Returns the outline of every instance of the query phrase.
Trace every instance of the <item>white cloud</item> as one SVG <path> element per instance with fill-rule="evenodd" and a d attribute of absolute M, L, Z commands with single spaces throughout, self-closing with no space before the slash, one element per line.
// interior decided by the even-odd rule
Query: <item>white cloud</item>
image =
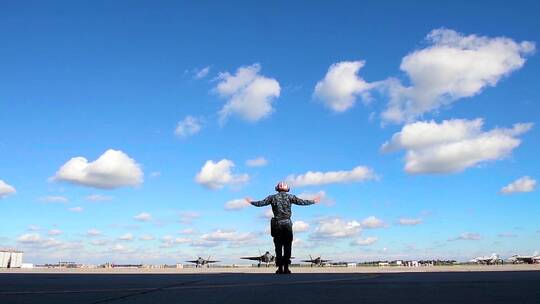
<path fill-rule="evenodd" d="M 245 199 L 234 199 L 236 200 L 232 200 L 225 203 L 225 210 L 239 210 L 247 207 L 250 206 Z"/>
<path fill-rule="evenodd" d="M 418 218 L 400 218 L 398 222 L 399 222 L 400 225 L 407 226 L 414 226 L 422 223 L 423 222 L 422 219 Z"/>
<path fill-rule="evenodd" d="M 48 231 L 48 235 L 59 235 L 63 233 L 61 230 L 57 229 L 52 229 Z"/>
<path fill-rule="evenodd" d="M 134 252 L 134 250 L 122 244 L 115 244 L 111 249 L 111 251 L 122 254 L 126 254 Z"/>
<path fill-rule="evenodd" d="M 60 196 L 44 196 L 46 197 L 42 197 L 38 200 L 41 202 L 50 203 L 68 203 L 69 201 L 66 197 Z"/>
<path fill-rule="evenodd" d="M 212 232 L 208 233 L 202 235 L 200 239 L 205 242 L 213 242 L 217 243 L 224 242 L 230 242 L 230 246 L 235 246 L 248 243 L 254 241 L 257 237 L 257 235 L 253 233 L 242 233 L 235 230 L 225 230 L 219 229 Z"/>
<path fill-rule="evenodd" d="M 227 73 L 221 73 L 218 77 L 220 81 L 215 88 L 216 92 L 222 97 L 227 99 L 226 103 L 219 113 L 220 120 L 223 124 L 230 115 L 237 115 L 245 120 L 253 122 L 257 121 L 269 115 L 273 112 L 272 102 L 280 95 L 280 86 L 277 80 L 263 76 L 259 74 L 261 68 L 259 64 L 255 64 L 250 66 L 245 66 L 238 68 L 235 75 Z"/>
<path fill-rule="evenodd" d="M 509 194 L 521 192 L 531 192 L 535 190 L 537 182 L 536 180 L 531 178 L 528 176 L 524 176 L 514 181 L 501 189 L 501 193 L 504 194 Z"/>
<path fill-rule="evenodd" d="M 8 184 L 2 180 L 0 180 L 0 199 L 7 197 L 9 195 L 14 194 L 16 193 L 16 189 L 12 186 Z"/>
<path fill-rule="evenodd" d="M 481 235 L 477 233 L 473 233 L 467 232 L 468 233 L 463 233 L 457 237 L 449 238 L 448 241 L 465 240 L 479 240 L 481 239 Z"/>
<path fill-rule="evenodd" d="M 266 159 L 263 157 L 257 157 L 259 158 L 250 159 L 246 161 L 246 166 L 251 167 L 259 167 L 266 166 L 268 163 L 267 159 Z"/>
<path fill-rule="evenodd" d="M 314 192 L 304 192 L 298 195 L 299 198 L 307 200 L 312 200 L 316 198 L 316 197 L 320 198 L 320 203 L 322 203 L 328 205 L 332 205 L 336 202 L 331 198 L 329 197 L 325 191 L 321 190 L 322 191 Z"/>
<path fill-rule="evenodd" d="M 205 77 L 209 74 L 210 68 L 210 66 L 207 66 L 201 69 L 195 69 L 194 72 L 194 76 L 192 76 L 196 79 L 201 79 Z"/>
<path fill-rule="evenodd" d="M 405 171 L 412 174 L 427 173 L 444 173 L 459 172 L 483 162 L 498 160 L 509 156 L 514 148 L 518 147 L 522 141 L 516 137 L 532 129 L 533 123 L 515 123 L 512 129 L 496 128 L 489 131 L 482 131 L 483 119 L 466 120 L 462 119 L 453 119 L 437 123 L 433 121 L 427 122 L 417 122 L 405 125 L 400 132 L 394 134 L 391 140 L 383 144 L 381 148 L 382 152 L 390 152 L 402 149 L 407 151 L 405 161 Z"/>
<path fill-rule="evenodd" d="M 373 244 L 377 242 L 379 238 L 375 237 L 367 237 L 365 238 L 361 238 L 357 239 L 352 242 L 351 241 L 351 245 L 362 246 L 368 246 Z"/>
<path fill-rule="evenodd" d="M 368 229 L 380 228 L 384 227 L 387 225 L 383 221 L 378 218 L 374 216 L 370 216 L 361 221 L 361 227 L 364 228 L 370 228 Z"/>
<path fill-rule="evenodd" d="M 98 194 L 93 194 L 85 197 L 85 200 L 93 202 L 100 202 L 109 201 L 113 199 L 113 197 L 111 196 L 102 195 Z"/>
<path fill-rule="evenodd" d="M 122 151 L 109 149 L 94 162 L 89 162 L 85 157 L 76 157 L 71 159 L 60 168 L 56 173 L 53 179 L 57 181 L 65 181 L 85 186 L 106 189 L 112 189 L 124 186 L 135 186 L 143 183 L 143 173 L 139 165 L 135 161 Z"/>
<path fill-rule="evenodd" d="M 338 63 L 332 64 L 329 68 L 325 78 L 317 83 L 314 92 L 314 96 L 322 101 L 327 107 L 336 112 L 344 112 L 353 106 L 359 96 L 366 102 L 370 101 L 369 91 L 374 85 L 366 82 L 358 76 L 359 70 L 365 65 L 365 61 L 344 61 Z"/>
<path fill-rule="evenodd" d="M 184 212 L 180 212 L 179 218 L 180 216 L 180 222 L 186 224 L 192 223 L 192 221 L 200 217 L 200 215 L 198 212 L 190 211 L 182 211 Z"/>
<path fill-rule="evenodd" d="M 396 123 L 413 120 L 425 113 L 430 112 L 451 104 L 459 99 L 476 95 L 486 88 L 495 86 L 501 78 L 522 67 L 526 60 L 525 56 L 534 52 L 535 48 L 534 43 L 528 41 L 516 42 L 511 39 L 503 37 L 490 38 L 482 36 L 470 35 L 466 36 L 453 30 L 445 29 L 435 29 L 427 35 L 426 40 L 431 44 L 427 47 L 413 52 L 404 57 L 399 68 L 405 72 L 410 80 L 411 86 L 405 86 L 395 79 L 387 80 L 385 86 L 391 99 L 386 109 L 382 114 L 383 120 Z"/>
<path fill-rule="evenodd" d="M 151 173 L 150 176 L 152 178 L 156 178 L 161 176 L 161 172 L 157 171 L 155 171 Z"/>
<path fill-rule="evenodd" d="M 155 239 L 156 238 L 152 235 L 147 234 L 145 235 L 141 235 L 139 238 L 139 240 L 146 241 L 150 241 Z"/>
<path fill-rule="evenodd" d="M 271 219 L 274 215 L 273 216 L 273 212 L 271 208 L 266 208 L 266 210 L 265 211 L 261 213 L 259 217 L 267 219 Z"/>
<path fill-rule="evenodd" d="M 24 234 L 18 237 L 16 241 L 22 244 L 45 249 L 61 247 L 59 248 L 64 249 L 72 249 L 78 244 L 74 243 L 64 243 L 60 241 L 53 238 L 48 238 L 44 239 L 38 234 L 32 233 Z"/>
<path fill-rule="evenodd" d="M 304 232 L 308 231 L 310 226 L 309 224 L 303 221 L 299 220 L 293 223 L 293 231 L 297 233 Z"/>
<path fill-rule="evenodd" d="M 28 228 L 29 231 L 39 231 L 40 229 L 40 227 L 35 225 L 29 225 Z"/>
<path fill-rule="evenodd" d="M 36 244 L 40 242 L 42 240 L 39 234 L 33 233 L 27 233 L 29 234 L 24 234 L 18 237 L 17 242 L 28 244 Z"/>
<path fill-rule="evenodd" d="M 211 160 L 207 160 L 195 178 L 196 182 L 210 189 L 220 189 L 227 185 L 239 185 L 245 183 L 249 180 L 249 175 L 245 174 L 233 174 L 231 169 L 235 166 L 233 162 L 227 159 L 222 159 L 221 161 L 215 162 Z"/>
<path fill-rule="evenodd" d="M 79 213 L 83 211 L 84 210 L 83 207 L 77 206 L 76 207 L 72 207 L 68 209 L 69 211 Z"/>
<path fill-rule="evenodd" d="M 202 122 L 200 119 L 190 116 L 186 116 L 183 120 L 179 121 L 175 130 L 175 134 L 177 137 L 184 138 L 193 135 L 201 131 L 202 126 Z"/>
<path fill-rule="evenodd" d="M 194 234 L 197 232 L 192 228 L 185 228 L 187 229 L 183 229 L 178 232 L 180 234 L 185 235 L 189 235 Z"/>
<path fill-rule="evenodd" d="M 102 232 L 94 228 L 90 229 L 86 232 L 87 236 L 92 237 L 98 236 L 102 234 Z"/>
<path fill-rule="evenodd" d="M 147 222 L 152 220 L 152 215 L 146 212 L 143 212 L 139 214 L 134 216 L 133 218 L 138 221 Z"/>
<path fill-rule="evenodd" d="M 336 183 L 343 183 L 360 182 L 377 178 L 372 169 L 364 166 L 358 166 L 349 171 L 338 171 L 318 172 L 308 171 L 307 173 L 300 175 L 289 175 L 285 180 L 292 186 L 308 186 L 329 184 Z"/>
<path fill-rule="evenodd" d="M 103 246 L 107 244 L 107 241 L 103 240 L 93 240 L 89 243 L 94 246 Z"/>
<path fill-rule="evenodd" d="M 161 238 L 162 245 L 159 247 L 164 248 L 169 248 L 179 244 L 185 244 L 190 243 L 193 241 L 189 238 L 185 238 L 179 237 L 175 238 L 171 237 L 173 236 L 167 235 Z"/>
<path fill-rule="evenodd" d="M 324 219 L 319 221 L 314 233 L 309 237 L 314 239 L 323 238 L 341 238 L 354 236 L 359 234 L 361 230 L 361 224 L 354 220 L 346 222 L 342 219 L 338 218 L 333 218 L 329 219 Z"/>
<path fill-rule="evenodd" d="M 505 232 L 497 234 L 498 237 L 503 238 L 512 238 L 517 236 L 516 234 L 509 232 Z"/>
<path fill-rule="evenodd" d="M 135 238 L 134 237 L 131 233 L 127 233 L 123 235 L 118 238 L 118 240 L 125 241 L 131 241 Z"/>

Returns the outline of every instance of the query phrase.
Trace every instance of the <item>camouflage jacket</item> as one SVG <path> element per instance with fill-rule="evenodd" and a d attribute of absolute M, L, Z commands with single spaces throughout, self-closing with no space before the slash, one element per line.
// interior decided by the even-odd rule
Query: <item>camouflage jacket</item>
<path fill-rule="evenodd" d="M 260 201 L 253 201 L 250 203 L 254 206 L 259 207 L 271 205 L 274 217 L 280 224 L 286 224 L 285 222 L 292 224 L 290 219 L 292 214 L 291 209 L 291 204 L 300 205 L 310 205 L 315 203 L 314 201 L 301 199 L 294 195 L 283 192 L 276 193 L 278 194 L 271 195 Z"/>

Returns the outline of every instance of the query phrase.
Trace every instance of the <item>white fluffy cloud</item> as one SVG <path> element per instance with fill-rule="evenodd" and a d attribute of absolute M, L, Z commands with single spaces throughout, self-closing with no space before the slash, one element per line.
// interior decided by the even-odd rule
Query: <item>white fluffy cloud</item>
<path fill-rule="evenodd" d="M 62 196 L 44 196 L 46 197 L 42 197 L 38 200 L 41 202 L 50 203 L 68 203 L 69 201 L 66 197 Z"/>
<path fill-rule="evenodd" d="M 63 233 L 61 230 L 57 229 L 53 229 L 49 230 L 47 234 L 50 235 L 54 236 L 55 235 L 59 235 Z"/>
<path fill-rule="evenodd" d="M 102 232 L 94 228 L 90 229 L 86 232 L 87 236 L 92 237 L 98 236 L 102 234 Z"/>
<path fill-rule="evenodd" d="M 142 212 L 134 216 L 133 218 L 138 221 L 147 222 L 152 220 L 152 216 L 151 214 L 146 212 Z"/>
<path fill-rule="evenodd" d="M 223 122 L 231 115 L 236 115 L 245 120 L 253 122 L 261 119 L 267 116 L 273 112 L 272 102 L 280 95 L 280 86 L 277 80 L 260 75 L 261 66 L 257 63 L 250 66 L 244 66 L 237 69 L 236 74 L 222 73 L 218 77 L 220 80 L 215 89 L 220 96 L 227 99 L 226 103 L 219 113 L 220 121 Z"/>
<path fill-rule="evenodd" d="M 76 207 L 72 207 L 68 209 L 69 211 L 79 213 L 83 211 L 84 210 L 83 207 L 77 206 Z"/>
<path fill-rule="evenodd" d="M 341 238 L 355 236 L 359 234 L 361 230 L 361 224 L 355 220 L 349 221 L 345 221 L 339 218 L 331 218 L 329 219 L 324 219 L 319 221 L 317 226 L 314 232 L 310 237 L 314 239 L 323 238 Z"/>
<path fill-rule="evenodd" d="M 405 171 L 412 174 L 427 173 L 442 173 L 459 172 L 483 162 L 498 160 L 510 155 L 513 149 L 519 146 L 522 141 L 516 137 L 532 129 L 533 123 L 516 123 L 511 129 L 503 128 L 496 128 L 489 131 L 482 131 L 483 119 L 470 120 L 454 119 L 439 123 L 432 121 L 411 123 L 404 126 L 400 132 L 394 134 L 391 140 L 383 144 L 381 148 L 382 152 L 390 152 L 402 149 L 407 151 L 405 161 Z"/>
<path fill-rule="evenodd" d="M 473 35 L 465 35 L 449 29 L 435 29 L 427 35 L 426 39 L 430 46 L 413 52 L 403 58 L 399 68 L 407 74 L 410 81 L 411 86 L 405 86 L 395 79 L 386 80 L 385 84 L 390 100 L 386 110 L 382 114 L 383 120 L 396 123 L 413 120 L 425 113 L 436 110 L 443 106 L 448 105 L 461 98 L 474 96 L 487 87 L 496 85 L 501 78 L 522 67 L 526 60 L 526 56 L 535 51 L 534 43 L 527 41 L 519 42 L 503 37 L 497 37 L 493 38 Z"/>
<path fill-rule="evenodd" d="M 16 189 L 12 186 L 8 184 L 2 180 L 0 180 L 0 199 L 7 197 L 9 195 L 14 194 L 16 193 Z"/>
<path fill-rule="evenodd" d="M 109 149 L 96 160 L 92 162 L 88 162 L 87 158 L 81 157 L 76 157 L 71 159 L 60 168 L 56 173 L 53 179 L 59 181 L 65 181 L 85 186 L 106 189 L 112 189 L 124 186 L 135 186 L 143 183 L 143 173 L 139 165 L 135 161 L 122 151 Z"/>
<path fill-rule="evenodd" d="M 190 116 L 186 116 L 183 120 L 179 121 L 175 130 L 175 135 L 181 138 L 184 138 L 193 135 L 197 133 L 201 130 L 202 126 L 202 123 L 200 119 Z"/>
<path fill-rule="evenodd" d="M 225 203 L 225 210 L 239 210 L 247 207 L 250 206 L 245 199 L 234 199 L 236 200 L 232 200 Z"/>
<path fill-rule="evenodd" d="M 206 67 L 200 69 L 196 69 L 192 72 L 194 72 L 194 76 L 192 76 L 196 79 L 201 79 L 205 77 L 209 74 L 210 70 L 210 66 L 206 66 Z"/>
<path fill-rule="evenodd" d="M 364 166 L 358 166 L 349 171 L 344 170 L 340 171 L 317 172 L 309 171 L 307 173 L 299 175 L 289 175 L 285 180 L 292 186 L 298 186 L 296 187 L 307 186 L 322 185 L 326 184 L 341 183 L 362 182 L 362 181 L 375 179 L 377 178 L 372 169 Z"/>
<path fill-rule="evenodd" d="M 456 237 L 449 238 L 448 241 L 465 240 L 472 240 L 474 241 L 479 240 L 481 239 L 481 235 L 477 233 L 473 233 L 467 232 L 468 233 L 463 233 L 460 235 Z"/>
<path fill-rule="evenodd" d="M 314 192 L 304 192 L 298 195 L 299 198 L 308 200 L 312 200 L 316 198 L 316 197 L 320 198 L 320 203 L 331 205 L 335 203 L 335 201 L 330 197 L 328 195 L 325 191 L 321 190 L 322 191 Z"/>
<path fill-rule="evenodd" d="M 93 194 L 85 197 L 85 200 L 93 202 L 100 202 L 109 201 L 113 199 L 113 197 L 111 196 L 102 195 L 98 194 Z"/>
<path fill-rule="evenodd" d="M 257 157 L 259 158 L 251 159 L 250 159 L 246 161 L 246 165 L 250 167 L 260 167 L 264 166 L 268 164 L 268 161 L 263 157 Z"/>
<path fill-rule="evenodd" d="M 332 64 L 329 68 L 327 73 L 323 80 L 319 81 L 316 85 L 314 93 L 314 97 L 320 99 L 327 107 L 336 112 L 344 112 L 353 106 L 359 96 L 366 102 L 370 100 L 369 90 L 374 86 L 366 82 L 358 76 L 358 72 L 364 65 L 365 61 L 344 61 L 338 63 Z"/>
<path fill-rule="evenodd" d="M 400 218 L 398 222 L 400 225 L 405 226 L 414 226 L 422 223 L 422 219 L 418 218 Z"/>
<path fill-rule="evenodd" d="M 524 176 L 514 181 L 501 189 L 501 193 L 505 194 L 509 194 L 521 192 L 531 192 L 535 190 L 537 182 L 536 180 L 531 178 L 528 176 Z"/>
<path fill-rule="evenodd" d="M 184 212 L 180 212 L 179 216 L 180 218 L 180 222 L 185 224 L 189 224 L 193 222 L 193 220 L 194 220 L 200 217 L 200 213 L 193 211 L 182 211 Z"/>
<path fill-rule="evenodd" d="M 125 234 L 124 234 L 118 238 L 118 240 L 123 241 L 131 241 L 135 238 L 134 237 L 131 233 L 127 233 Z"/>
<path fill-rule="evenodd" d="M 227 185 L 239 185 L 249 181 L 249 175 L 245 174 L 233 174 L 231 169 L 235 166 L 233 162 L 227 159 L 222 159 L 221 161 L 215 162 L 211 160 L 206 161 L 200 171 L 195 178 L 196 182 L 210 189 L 220 189 Z"/>
<path fill-rule="evenodd" d="M 368 246 L 373 244 L 377 242 L 379 238 L 375 237 L 367 237 L 365 238 L 361 238 L 354 240 L 351 244 L 351 245 L 362 246 Z"/>
<path fill-rule="evenodd" d="M 293 228 L 294 232 L 300 233 L 301 232 L 305 232 L 309 230 L 310 225 L 304 221 L 298 220 L 293 223 Z"/>
<path fill-rule="evenodd" d="M 381 228 L 386 226 L 385 222 L 378 218 L 374 216 L 370 216 L 366 218 L 360 223 L 362 228 L 374 229 L 375 228 Z"/>
<path fill-rule="evenodd" d="M 41 238 L 39 234 L 33 233 L 27 233 L 29 234 L 24 234 L 18 237 L 17 242 L 28 244 L 35 244 L 41 242 L 42 239 Z"/>
<path fill-rule="evenodd" d="M 144 234 L 146 235 L 141 235 L 139 238 L 139 240 L 146 241 L 150 241 L 155 239 L 155 237 L 154 236 L 149 234 Z"/>
<path fill-rule="evenodd" d="M 229 242 L 231 246 L 235 246 L 243 244 L 249 243 L 257 239 L 257 235 L 254 233 L 242 233 L 235 230 L 225 230 L 219 229 L 202 235 L 200 239 L 203 243 L 208 243 L 205 245 L 210 245 L 213 243 L 218 244 L 222 242 Z"/>

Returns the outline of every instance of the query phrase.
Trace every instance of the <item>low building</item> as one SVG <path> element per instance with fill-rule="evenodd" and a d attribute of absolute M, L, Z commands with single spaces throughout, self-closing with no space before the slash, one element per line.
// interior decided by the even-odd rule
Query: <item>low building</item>
<path fill-rule="evenodd" d="M 23 263 L 22 264 L 23 256 L 23 252 L 21 251 L 6 249 L 8 250 L 0 250 L 0 268 L 21 268 Z"/>

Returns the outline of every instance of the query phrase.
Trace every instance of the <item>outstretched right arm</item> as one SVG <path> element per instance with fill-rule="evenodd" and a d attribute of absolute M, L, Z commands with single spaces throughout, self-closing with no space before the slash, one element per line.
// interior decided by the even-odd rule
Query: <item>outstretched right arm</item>
<path fill-rule="evenodd" d="M 257 207 L 261 207 L 266 206 L 271 204 L 271 196 L 269 196 L 264 199 L 259 201 L 252 201 L 251 198 L 246 198 L 246 201 L 252 205 Z"/>

